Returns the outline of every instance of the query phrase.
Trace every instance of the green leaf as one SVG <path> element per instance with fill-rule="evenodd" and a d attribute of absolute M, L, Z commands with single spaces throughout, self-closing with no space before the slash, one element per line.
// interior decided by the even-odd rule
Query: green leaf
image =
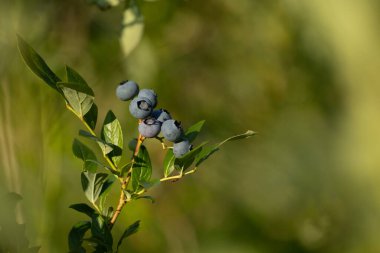
<path fill-rule="evenodd" d="M 73 204 L 69 206 L 71 208 L 79 212 L 83 213 L 87 215 L 91 218 L 92 218 L 92 216 L 96 213 L 94 209 L 86 204 L 84 203 L 81 203 L 77 204 Z"/>
<path fill-rule="evenodd" d="M 98 108 L 95 103 L 93 103 L 90 109 L 84 116 L 84 120 L 92 130 L 94 130 L 96 126 L 98 114 Z"/>
<path fill-rule="evenodd" d="M 135 165 L 137 166 L 133 166 L 132 173 L 132 190 L 137 191 L 139 187 L 141 182 L 146 182 L 150 180 L 152 173 L 152 167 L 148 151 L 145 146 L 141 145 L 140 148 L 138 155 L 135 158 Z"/>
<path fill-rule="evenodd" d="M 123 135 L 121 125 L 112 111 L 108 111 L 104 121 L 101 134 L 101 138 L 107 143 L 111 143 L 115 146 L 119 147 L 119 149 L 115 149 L 110 153 L 108 155 L 116 166 L 118 165 L 121 159 L 121 151 L 123 147 Z M 120 150 L 120 152 L 116 151 Z"/>
<path fill-rule="evenodd" d="M 190 143 L 194 141 L 198 135 L 202 128 L 205 122 L 205 120 L 201 120 L 203 121 L 200 121 L 188 128 L 186 132 L 185 133 L 185 137 Z"/>
<path fill-rule="evenodd" d="M 90 133 L 83 130 L 80 130 L 79 133 L 79 135 L 90 139 L 97 142 L 100 147 L 102 151 L 103 155 L 106 155 L 114 150 L 114 147 L 107 143 L 103 140 L 95 136 Z"/>
<path fill-rule="evenodd" d="M 204 142 L 198 146 L 187 153 L 183 156 L 179 158 L 176 158 L 174 162 L 174 167 L 177 168 L 181 169 L 183 171 L 190 167 L 195 159 L 196 156 L 200 153 L 207 142 Z"/>
<path fill-rule="evenodd" d="M 23 58 L 28 67 L 39 77 L 47 84 L 51 87 L 57 91 L 62 94 L 62 92 L 58 88 L 56 84 L 56 83 L 61 81 L 59 77 L 57 77 L 55 73 L 51 70 L 41 56 L 27 43 L 18 35 L 17 37 L 18 43 L 18 47 Z"/>
<path fill-rule="evenodd" d="M 75 113 L 80 119 L 84 118 L 84 115 L 88 113 L 93 105 L 94 95 L 93 91 L 87 86 L 81 85 L 83 84 L 74 83 L 62 82 L 58 82 L 57 84 L 60 89 L 61 89 L 63 93 L 65 98 Z"/>
<path fill-rule="evenodd" d="M 83 238 L 87 230 L 91 228 L 91 222 L 87 221 L 83 221 L 79 222 L 75 225 L 73 227 L 69 233 L 68 237 L 68 241 L 70 253 L 85 253 L 86 251 L 82 246 Z"/>
<path fill-rule="evenodd" d="M 173 150 L 169 148 L 164 159 L 164 165 L 163 163 L 164 171 L 164 177 L 168 177 L 174 170 L 175 169 L 174 164 L 176 158 L 174 157 Z"/>
<path fill-rule="evenodd" d="M 155 203 L 155 199 L 151 196 L 146 195 L 142 196 L 136 195 L 138 196 L 132 196 L 132 198 L 136 200 L 141 199 L 145 199 L 150 200 L 152 204 Z"/>
<path fill-rule="evenodd" d="M 138 220 L 129 226 L 124 232 L 120 238 L 118 242 L 116 252 L 118 252 L 119 248 L 121 245 L 124 239 L 128 237 L 137 232 L 140 225 L 140 221 Z"/>
<path fill-rule="evenodd" d="M 250 130 L 249 130 L 245 133 L 241 134 L 230 137 L 221 142 L 217 144 L 211 145 L 213 146 L 205 147 L 195 158 L 195 164 L 196 168 L 198 166 L 206 160 L 213 154 L 219 150 L 221 146 L 228 142 L 246 138 L 248 138 L 256 134 L 254 131 Z"/>
<path fill-rule="evenodd" d="M 103 185 L 107 182 L 108 174 L 104 173 L 92 173 L 88 171 L 85 171 L 81 173 L 81 179 L 83 191 L 84 191 L 86 196 L 91 203 L 95 203 L 102 191 L 103 187 Z"/>
<path fill-rule="evenodd" d="M 103 184 L 99 197 L 99 205 L 102 212 L 104 212 L 104 211 L 106 208 L 105 202 L 110 191 L 111 187 L 113 184 L 115 180 L 115 178 L 113 177 L 108 177 L 106 181 Z"/>
<path fill-rule="evenodd" d="M 88 147 L 78 140 L 74 139 L 72 146 L 72 148 L 74 155 L 84 161 L 83 168 L 83 170 L 87 170 L 91 172 L 95 172 L 98 166 L 97 160 L 95 155 L 92 150 L 88 148 Z"/>

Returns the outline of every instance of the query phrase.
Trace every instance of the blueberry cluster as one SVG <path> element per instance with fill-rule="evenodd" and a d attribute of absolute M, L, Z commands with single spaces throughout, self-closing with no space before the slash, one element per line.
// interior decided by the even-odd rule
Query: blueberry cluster
<path fill-rule="evenodd" d="M 128 80 L 130 81 L 124 81 L 120 83 L 116 90 L 116 95 L 120 100 L 125 101 L 131 100 L 129 106 L 129 110 L 132 116 L 140 120 L 138 128 L 140 134 L 147 138 L 154 138 L 161 132 L 164 138 L 169 141 L 174 143 L 173 146 L 173 152 L 175 157 L 181 157 L 191 150 L 192 146 L 189 141 L 184 136 L 183 129 L 180 122 L 173 119 L 168 111 L 164 109 L 154 109 L 157 104 L 157 95 L 153 90 L 147 89 L 139 89 L 138 83 Z"/>

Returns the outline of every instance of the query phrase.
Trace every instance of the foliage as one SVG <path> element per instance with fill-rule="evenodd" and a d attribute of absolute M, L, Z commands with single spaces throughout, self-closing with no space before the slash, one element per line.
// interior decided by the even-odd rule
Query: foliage
<path fill-rule="evenodd" d="M 144 139 L 140 134 L 137 139 L 137 144 L 130 163 L 124 165 L 120 165 L 124 150 L 123 132 L 120 123 L 112 110 L 107 113 L 102 126 L 100 135 L 95 134 L 95 128 L 98 118 L 97 107 L 94 102 L 95 94 L 82 77 L 70 67 L 66 67 L 66 77 L 63 82 L 48 66 L 41 56 L 18 35 L 18 47 L 25 62 L 34 73 L 63 97 L 67 109 L 73 113 L 83 124 L 86 129 L 79 132 L 80 136 L 98 144 L 104 159 L 100 162 L 96 156 L 96 152 L 77 139 L 73 141 L 72 148 L 74 155 L 83 161 L 83 170 L 81 174 L 82 189 L 91 206 L 84 203 L 74 204 L 69 207 L 88 216 L 88 220 L 79 222 L 72 227 L 68 237 L 70 252 L 85 252 L 84 243 L 92 246 L 96 252 L 114 252 L 114 241 L 111 231 L 124 206 L 129 202 L 145 198 L 153 200 L 150 196 L 144 194 L 151 188 L 159 182 L 170 181 L 176 181 L 187 175 L 194 173 L 201 164 L 213 154 L 219 150 L 221 146 L 227 142 L 247 138 L 255 135 L 252 130 L 229 138 L 217 144 L 209 145 L 205 141 L 180 158 L 175 158 L 171 148 L 165 145 L 162 138 L 157 138 L 161 143 L 166 154 L 163 164 L 163 177 L 159 179 L 151 179 L 153 170 L 148 150 L 143 144 Z M 120 200 L 117 207 L 109 206 L 105 201 L 110 189 L 116 181 L 120 184 Z M 185 135 L 190 141 L 194 142 L 205 122 L 203 120 L 188 128 Z M 141 222 L 137 221 L 128 227 L 117 242 L 116 253 L 123 240 L 136 232 Z"/>

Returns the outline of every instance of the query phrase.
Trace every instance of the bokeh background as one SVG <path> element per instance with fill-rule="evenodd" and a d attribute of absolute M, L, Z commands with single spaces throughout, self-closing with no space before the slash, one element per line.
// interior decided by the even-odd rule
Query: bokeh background
<path fill-rule="evenodd" d="M 100 108 L 100 124 L 109 108 L 118 116 L 129 139 L 136 135 L 136 122 L 127 114 L 127 104 L 117 100 L 114 93 L 116 85 L 123 79 L 135 79 L 142 87 L 155 89 L 159 95 L 159 103 L 187 126 L 201 119 L 208 120 L 199 139 L 215 142 L 248 129 L 257 131 L 258 135 L 250 139 L 228 144 L 196 173 L 179 182 L 158 185 L 151 193 L 158 202 L 138 201 L 130 204 L 120 218 L 119 224 L 129 224 L 138 219 L 142 220 L 140 232 L 127 239 L 122 252 L 217 253 L 231 252 L 244 253 L 321 252 L 380 253 L 380 2 L 375 0 L 348 1 L 344 0 L 323 1 L 317 0 L 228 0 L 192 1 L 176 0 L 138 1 L 144 18 L 144 32 L 137 48 L 125 58 L 120 42 L 123 7 L 119 6 L 104 12 L 82 0 L 1 0 L 0 8 L 0 192 L 17 192 L 24 198 L 17 210 L 17 222 L 26 224 L 26 234 L 31 246 L 41 245 L 41 252 L 67 252 L 67 235 L 72 225 L 85 217 L 67 207 L 71 204 L 86 201 L 80 186 L 81 162 L 71 154 L 71 142 L 82 126 L 65 108 L 61 98 L 32 73 L 22 61 L 16 46 L 16 33 L 22 35 L 47 61 L 54 71 L 63 76 L 65 63 L 83 75 L 97 95 L 96 102 Z M 149 141 L 155 174 L 160 176 L 163 155 L 157 142 Z M 10 217 L 4 203 L 0 203 L 1 217 Z M 120 225 L 114 229 L 115 236 L 120 235 L 124 226 Z M 117 203 L 117 196 L 109 202 Z"/>

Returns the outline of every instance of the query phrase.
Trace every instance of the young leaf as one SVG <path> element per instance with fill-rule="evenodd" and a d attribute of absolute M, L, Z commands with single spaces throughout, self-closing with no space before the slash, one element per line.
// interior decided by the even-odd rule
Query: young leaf
<path fill-rule="evenodd" d="M 87 170 L 91 172 L 95 172 L 98 166 L 96 157 L 92 150 L 88 148 L 88 147 L 78 140 L 74 139 L 72 146 L 72 148 L 74 155 L 84 161 L 83 168 L 83 170 Z"/>
<path fill-rule="evenodd" d="M 91 203 L 95 203 L 102 191 L 103 187 L 103 185 L 107 182 L 108 174 L 102 173 L 92 173 L 87 171 L 83 171 L 81 175 L 81 179 L 83 191 L 84 191 L 86 196 Z"/>
<path fill-rule="evenodd" d="M 116 252 L 118 252 L 120 246 L 125 238 L 126 238 L 137 232 L 140 225 L 140 221 L 138 220 L 129 226 L 124 232 L 118 242 Z"/>
<path fill-rule="evenodd" d="M 64 95 L 65 98 L 77 116 L 82 119 L 84 115 L 88 113 L 93 105 L 94 95 L 93 91 L 87 86 L 82 85 L 84 84 L 74 83 L 62 82 L 58 82 L 57 85 L 62 91 Z"/>
<path fill-rule="evenodd" d="M 92 216 L 96 213 L 95 210 L 86 204 L 85 203 L 82 203 L 78 204 L 73 204 L 68 207 L 71 208 L 79 212 L 83 213 L 87 215 L 91 218 L 92 218 Z"/>
<path fill-rule="evenodd" d="M 205 122 L 205 120 L 201 120 L 203 121 L 200 121 L 188 128 L 185 134 L 185 137 L 190 143 L 194 141 L 198 135 L 202 128 Z"/>
<path fill-rule="evenodd" d="M 174 157 L 173 150 L 171 149 L 169 149 L 166 154 L 166 155 L 164 159 L 164 165 L 163 163 L 164 171 L 164 177 L 168 177 L 174 170 L 175 169 L 174 164 L 176 158 Z"/>
<path fill-rule="evenodd" d="M 123 135 L 121 125 L 112 111 L 108 111 L 104 121 L 101 134 L 101 138 L 107 143 L 110 143 L 120 148 L 117 149 L 121 151 L 123 147 Z M 107 155 L 112 158 L 113 163 L 117 166 L 121 159 L 121 152 L 114 152 L 117 151 L 115 148 L 112 152 Z"/>
<path fill-rule="evenodd" d="M 86 251 L 82 246 L 83 238 L 87 230 L 91 228 L 91 222 L 87 221 L 83 221 L 79 222 L 75 225 L 73 227 L 69 233 L 68 237 L 68 241 L 70 253 L 85 253 Z"/>
<path fill-rule="evenodd" d="M 58 88 L 56 84 L 56 83 L 61 81 L 59 77 L 57 77 L 55 73 L 51 70 L 41 56 L 27 43 L 18 35 L 17 37 L 19 50 L 25 62 L 30 69 L 47 84 L 51 87 L 57 91 L 62 94 L 62 92 Z"/>
<path fill-rule="evenodd" d="M 248 138 L 256 134 L 254 131 L 249 130 L 245 133 L 241 134 L 230 137 L 219 143 L 205 148 L 195 157 L 195 164 L 196 168 L 198 166 L 207 159 L 213 154 L 220 149 L 221 146 L 227 142 L 241 139 Z"/>
<path fill-rule="evenodd" d="M 140 182 L 145 182 L 150 180 L 152 173 L 152 167 L 148 151 L 145 147 L 146 146 L 141 146 L 138 154 L 135 158 L 135 165 L 132 170 L 132 190 L 137 191 L 140 185 Z"/>

